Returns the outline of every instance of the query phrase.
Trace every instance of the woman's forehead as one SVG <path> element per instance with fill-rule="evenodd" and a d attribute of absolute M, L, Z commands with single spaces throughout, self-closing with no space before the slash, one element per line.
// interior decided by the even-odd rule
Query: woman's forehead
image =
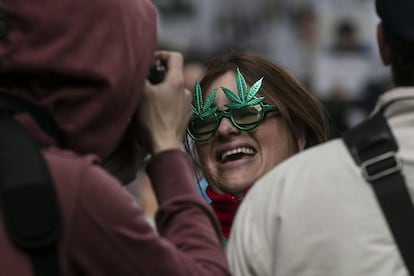
<path fill-rule="evenodd" d="M 214 105 L 218 106 L 220 109 L 222 104 L 223 105 L 229 102 L 229 100 L 226 96 L 222 89 L 222 87 L 226 88 L 230 90 L 236 94 L 238 94 L 236 79 L 236 74 L 232 71 L 228 71 L 218 77 L 212 81 L 210 85 L 206 87 L 208 89 L 203 89 L 203 98 L 206 99 L 209 94 L 215 89 L 217 89 L 217 93 L 215 98 Z M 269 95 L 268 91 L 265 91 L 265 87 L 263 84 L 256 95 L 258 97 L 265 97 L 265 102 L 272 104 L 273 100 L 268 97 Z M 251 86 L 251 83 L 247 83 L 248 90 Z"/>
<path fill-rule="evenodd" d="M 228 103 L 229 103 L 229 99 L 227 98 L 225 94 L 222 90 L 223 89 L 218 89 L 217 94 L 215 99 L 214 104 L 215 105 L 219 107 L 219 109 L 227 109 L 224 105 Z"/>
<path fill-rule="evenodd" d="M 229 89 L 235 92 L 237 92 L 236 80 L 235 73 L 231 71 L 230 71 L 221 75 L 214 80 L 207 88 L 203 93 L 208 94 L 215 89 L 219 90 L 218 91 L 222 90 L 221 87 L 224 87 Z"/>

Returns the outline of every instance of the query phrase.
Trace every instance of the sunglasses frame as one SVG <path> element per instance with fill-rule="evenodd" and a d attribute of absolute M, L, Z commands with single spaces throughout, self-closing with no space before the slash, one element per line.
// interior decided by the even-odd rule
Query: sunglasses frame
<path fill-rule="evenodd" d="M 264 120 L 267 113 L 272 112 L 278 110 L 276 106 L 267 104 L 262 102 L 254 105 L 247 105 L 243 107 L 239 108 L 229 108 L 225 110 L 219 110 L 211 114 L 210 116 L 214 116 L 215 122 L 215 126 L 211 133 L 207 138 L 203 139 L 197 138 L 191 131 L 190 126 L 187 130 L 187 133 L 195 142 L 202 143 L 208 142 L 212 140 L 216 134 L 222 119 L 225 118 L 229 119 L 233 126 L 238 129 L 244 131 L 249 131 L 253 130 L 259 126 Z M 260 115 L 260 119 L 251 126 L 247 127 L 243 127 L 238 124 L 234 119 L 233 114 L 232 116 L 232 111 L 242 109 L 249 107 L 261 105 Z"/>

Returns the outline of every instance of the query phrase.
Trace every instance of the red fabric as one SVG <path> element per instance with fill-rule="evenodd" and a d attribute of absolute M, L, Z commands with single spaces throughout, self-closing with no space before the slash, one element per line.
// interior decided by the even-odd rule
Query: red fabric
<path fill-rule="evenodd" d="M 59 252 L 62 275 L 72 276 L 79 275 L 99 276 L 160 275 L 228 275 L 226 259 L 221 243 L 219 226 L 211 209 L 195 191 L 193 174 L 191 168 L 191 160 L 187 154 L 178 150 L 165 151 L 157 155 L 148 165 L 147 171 L 158 195 L 160 207 L 156 217 L 156 222 L 159 232 L 155 232 L 147 222 L 143 211 L 119 183 L 111 176 L 95 164 L 93 156 L 79 156 L 69 151 L 65 151 L 55 148 L 51 148 L 45 151 L 46 159 L 50 166 L 51 175 L 55 182 L 62 214 L 64 228 L 63 235 L 59 243 Z M 1 275 L 33 275 L 29 257 L 21 250 L 15 247 L 6 236 L 0 211 L 0 259 Z"/>
<path fill-rule="evenodd" d="M 1 7 L 10 28 L 5 38 L 0 39 L 0 88 L 19 97 L 24 98 L 48 110 L 61 129 L 67 141 L 67 149 L 57 148 L 54 144 L 30 118 L 19 118 L 26 129 L 44 144 L 50 144 L 43 151 L 57 193 L 64 228 L 58 246 L 61 274 L 66 276 L 79 275 L 97 276 L 162 275 L 229 275 L 225 256 L 221 243 L 218 223 L 210 207 L 195 193 L 194 180 L 191 159 L 183 151 L 175 150 L 159 153 L 148 164 L 147 171 L 158 197 L 160 207 L 156 219 L 158 233 L 148 224 L 144 212 L 115 178 L 96 164 L 97 156 L 104 158 L 116 148 L 138 106 L 143 85 L 156 48 L 156 9 L 150 0 L 85 0 L 81 1 L 65 0 L 1 0 Z M 5 232 L 2 214 L 0 211 L 0 275 L 33 275 L 29 256 L 12 244 Z"/>
<path fill-rule="evenodd" d="M 234 196 L 230 194 L 217 194 L 209 186 L 205 189 L 207 194 L 211 200 L 211 205 L 213 208 L 220 223 L 222 229 L 222 233 L 224 237 L 229 238 L 230 233 L 232 224 L 236 213 L 240 204 L 239 200 Z"/>
<path fill-rule="evenodd" d="M 52 115 L 63 132 L 67 142 L 67 147 L 81 153 L 94 153 L 103 158 L 107 157 L 117 146 L 130 120 L 137 108 L 144 82 L 156 48 L 156 10 L 150 0 L 132 0 L 114 1 L 92 0 L 81 1 L 63 0 L 2 0 L 1 4 L 9 30 L 5 38 L 0 40 L 0 81 L 2 90 L 15 94 L 47 109 Z"/>

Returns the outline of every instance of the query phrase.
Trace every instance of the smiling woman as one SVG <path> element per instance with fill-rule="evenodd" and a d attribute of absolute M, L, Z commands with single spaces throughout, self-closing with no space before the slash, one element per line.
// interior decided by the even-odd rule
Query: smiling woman
<path fill-rule="evenodd" d="M 196 84 L 194 92 L 193 113 L 187 132 L 189 137 L 186 144 L 200 170 L 200 174 L 206 178 L 208 186 L 206 191 L 221 224 L 224 238 L 228 238 L 234 216 L 241 201 L 251 186 L 270 169 L 297 152 L 325 141 L 327 136 L 327 126 L 322 105 L 284 70 L 267 60 L 253 54 L 230 51 L 215 58 L 207 68 L 206 72 L 200 83 Z"/>

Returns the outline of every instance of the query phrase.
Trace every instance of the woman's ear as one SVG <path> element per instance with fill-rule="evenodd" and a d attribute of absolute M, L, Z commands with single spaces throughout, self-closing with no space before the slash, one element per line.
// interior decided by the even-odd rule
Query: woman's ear
<path fill-rule="evenodd" d="M 298 152 L 303 151 L 306 145 L 306 138 L 305 131 L 303 128 L 297 127 L 298 128 L 294 129 L 294 132 L 292 136 L 293 139 L 291 140 L 295 141 L 296 139 L 295 152 Z"/>
<path fill-rule="evenodd" d="M 377 26 L 377 41 L 381 59 L 384 65 L 387 66 L 391 64 L 391 50 L 389 45 L 386 40 L 384 36 L 382 23 L 379 23 Z"/>
<path fill-rule="evenodd" d="M 298 150 L 300 151 L 304 150 L 304 149 L 306 145 L 306 137 L 305 139 L 304 135 L 300 135 L 302 136 L 299 136 L 298 143 Z"/>

